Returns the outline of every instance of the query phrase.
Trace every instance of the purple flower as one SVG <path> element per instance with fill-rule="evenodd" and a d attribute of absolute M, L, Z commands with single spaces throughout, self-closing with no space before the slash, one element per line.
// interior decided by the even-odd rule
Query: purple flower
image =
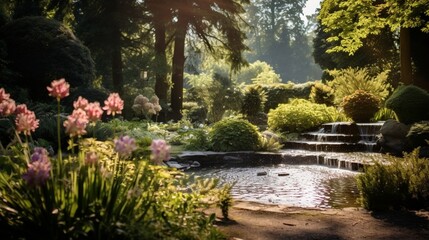
<path fill-rule="evenodd" d="M 122 136 L 118 139 L 115 139 L 114 141 L 115 147 L 115 151 L 119 153 L 120 156 L 126 157 L 131 155 L 132 151 L 134 151 L 137 147 L 135 141 L 135 139 L 128 136 Z"/>
<path fill-rule="evenodd" d="M 35 147 L 31 156 L 30 162 L 32 163 L 36 161 L 49 161 L 48 156 L 48 152 L 45 148 L 39 147 Z"/>
<path fill-rule="evenodd" d="M 159 140 L 153 140 L 151 145 L 150 147 L 152 152 L 151 156 L 151 160 L 156 164 L 160 164 L 164 161 L 166 161 L 170 159 L 170 146 L 168 145 L 167 144 L 165 140 L 157 139 Z"/>
<path fill-rule="evenodd" d="M 51 169 L 51 164 L 48 157 L 48 153 L 46 149 L 38 147 L 36 147 L 33 154 L 31 155 L 31 159 L 26 173 L 24 175 L 23 173 L 23 178 L 27 183 L 29 185 L 35 187 L 43 185 L 49 178 L 50 173 Z"/>

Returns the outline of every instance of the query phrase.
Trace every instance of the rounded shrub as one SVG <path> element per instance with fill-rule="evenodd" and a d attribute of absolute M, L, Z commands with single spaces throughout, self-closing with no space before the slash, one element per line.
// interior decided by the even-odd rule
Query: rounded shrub
<path fill-rule="evenodd" d="M 324 123 L 338 121 L 342 121 L 346 119 L 344 115 L 340 113 L 333 107 L 329 107 L 324 104 L 318 104 L 302 99 L 295 99 L 286 104 L 281 104 L 275 109 L 271 110 L 268 114 L 268 127 L 274 131 L 287 132 L 292 133 L 315 129 Z"/>
<path fill-rule="evenodd" d="M 42 17 L 24 17 L 11 22 L 0 28 L 0 42 L 5 43 L 7 68 L 15 74 L 15 77 L 10 79 L 9 85 L 16 85 L 24 89 L 27 89 L 30 100 L 39 101 L 48 101 L 53 99 L 48 96 L 46 88 L 53 79 L 65 78 L 72 86 L 89 86 L 95 75 L 95 70 L 94 63 L 89 50 L 72 32 L 69 28 L 60 22 Z"/>
<path fill-rule="evenodd" d="M 429 119 L 429 113 L 428 109 L 429 103 L 429 93 L 423 89 L 418 87 L 414 85 L 399 86 L 387 100 L 386 103 L 386 107 L 393 110 L 396 114 L 397 117 L 400 122 L 406 124 L 410 124 Z"/>
<path fill-rule="evenodd" d="M 212 147 L 214 151 L 251 151 L 259 149 L 260 141 L 260 136 L 257 127 L 248 121 L 243 119 L 233 118 L 226 118 L 216 123 L 215 123 L 209 133 L 209 137 Z"/>
<path fill-rule="evenodd" d="M 335 98 L 333 90 L 331 87 L 321 82 L 315 82 L 311 89 L 310 95 L 309 97 L 312 102 L 320 104 L 325 104 L 328 106 L 333 106 L 334 104 L 334 98 Z"/>
<path fill-rule="evenodd" d="M 344 110 L 344 113 L 354 121 L 357 122 L 369 122 L 370 120 L 379 109 L 380 102 L 378 98 L 371 93 L 367 92 L 363 90 L 356 90 L 353 94 L 344 97 L 341 105 Z"/>

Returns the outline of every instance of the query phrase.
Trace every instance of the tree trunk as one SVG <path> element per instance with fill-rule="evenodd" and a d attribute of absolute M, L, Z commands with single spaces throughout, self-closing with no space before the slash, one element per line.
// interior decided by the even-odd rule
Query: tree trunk
<path fill-rule="evenodd" d="M 172 116 L 171 116 L 174 121 L 179 121 L 182 117 L 181 111 L 183 104 L 183 78 L 185 58 L 184 56 L 185 44 L 185 39 L 187 28 L 188 21 L 184 18 L 179 15 L 175 36 L 174 48 L 173 61 L 172 82 L 173 84 L 171 92 L 171 104 Z"/>
<path fill-rule="evenodd" d="M 412 75 L 411 53 L 410 31 L 410 29 L 406 28 L 401 28 L 400 31 L 400 74 L 401 82 L 406 85 L 413 84 Z"/>
<path fill-rule="evenodd" d="M 122 38 L 120 29 L 119 24 L 117 18 L 119 14 L 117 9 L 119 8 L 119 0 L 113 0 L 109 6 L 113 8 L 108 10 L 111 12 L 112 21 L 111 24 L 112 24 L 111 29 L 111 68 L 113 88 L 115 92 L 117 92 L 121 97 L 123 94 L 123 75 L 122 71 L 123 67 L 122 51 L 121 38 Z"/>
<path fill-rule="evenodd" d="M 162 22 L 159 17 L 154 23 L 155 27 L 155 68 L 156 78 L 155 89 L 155 93 L 158 97 L 160 101 L 160 104 L 163 108 L 160 113 L 157 120 L 162 122 L 166 121 L 167 105 L 168 101 L 167 96 L 168 91 L 167 72 L 167 65 L 166 52 L 165 54 L 166 48 L 166 39 L 165 41 L 166 34 L 166 30 L 163 20 Z"/>

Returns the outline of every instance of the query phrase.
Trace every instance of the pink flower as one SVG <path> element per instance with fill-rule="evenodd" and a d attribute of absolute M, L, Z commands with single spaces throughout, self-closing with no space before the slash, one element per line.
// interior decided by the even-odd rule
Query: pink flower
<path fill-rule="evenodd" d="M 26 105 L 24 104 L 20 104 L 16 106 L 15 114 L 18 115 L 22 113 L 26 113 L 30 110 L 28 110 Z"/>
<path fill-rule="evenodd" d="M 89 104 L 88 100 L 80 96 L 79 96 L 77 101 L 74 101 L 73 105 L 75 109 L 79 109 L 79 108 L 83 110 L 85 110 L 85 109 L 88 105 Z"/>
<path fill-rule="evenodd" d="M 60 78 L 62 79 L 52 81 L 51 83 L 51 87 L 47 87 L 48 92 L 49 90 L 49 95 L 54 97 L 58 99 L 56 100 L 59 100 L 69 95 L 69 91 L 70 85 L 66 82 L 64 78 Z"/>
<path fill-rule="evenodd" d="M 49 178 L 50 173 L 51 169 L 51 164 L 48 157 L 46 149 L 42 148 L 35 148 L 34 151 L 35 151 L 31 157 L 31 162 L 28 164 L 28 168 L 26 173 L 22 176 L 25 181 L 26 181 L 28 185 L 35 187 L 43 185 Z"/>
<path fill-rule="evenodd" d="M 118 139 L 115 139 L 114 141 L 115 147 L 115 151 L 119 153 L 120 156 L 126 157 L 131 155 L 132 151 L 134 151 L 137 147 L 134 139 L 128 136 L 122 136 Z"/>
<path fill-rule="evenodd" d="M 95 102 L 93 103 L 89 103 L 85 109 L 86 113 L 88 117 L 89 121 L 94 122 L 100 120 L 103 113 L 103 111 L 100 106 L 99 102 Z"/>
<path fill-rule="evenodd" d="M 16 108 L 15 102 L 14 100 L 9 98 L 10 99 L 5 99 L 1 102 L 0 103 L 0 116 L 5 116 L 5 117 L 10 115 L 14 113 Z"/>
<path fill-rule="evenodd" d="M 69 134 L 71 136 L 69 137 L 80 136 L 86 134 L 86 130 L 85 130 L 89 121 L 87 116 L 84 110 L 80 109 L 75 109 L 72 114 L 67 117 L 67 120 L 65 120 L 63 125 L 65 128 L 65 132 Z"/>
<path fill-rule="evenodd" d="M 1 103 L 5 100 L 9 99 L 10 95 L 11 94 L 6 93 L 5 89 L 4 88 L 0 88 L 0 103 Z"/>
<path fill-rule="evenodd" d="M 124 106 L 124 101 L 120 98 L 118 93 L 111 93 L 108 98 L 104 103 L 105 105 L 102 110 L 106 110 L 108 115 L 111 115 L 120 114 Z"/>
<path fill-rule="evenodd" d="M 97 156 L 96 152 L 94 152 L 90 151 L 92 152 L 87 152 L 85 155 L 85 164 L 89 165 L 93 165 L 97 164 L 98 160 L 98 156 Z"/>
<path fill-rule="evenodd" d="M 166 161 L 170 159 L 170 147 L 166 142 L 165 140 L 159 139 L 157 140 L 153 140 L 151 146 L 150 145 L 151 151 L 151 160 L 156 164 L 160 164 L 164 161 Z"/>
<path fill-rule="evenodd" d="M 26 112 L 20 113 L 16 116 L 15 123 L 17 132 L 20 133 L 24 133 L 25 135 L 29 135 L 36 130 L 39 126 L 39 121 L 36 117 L 34 112 L 32 111 L 27 110 Z"/>

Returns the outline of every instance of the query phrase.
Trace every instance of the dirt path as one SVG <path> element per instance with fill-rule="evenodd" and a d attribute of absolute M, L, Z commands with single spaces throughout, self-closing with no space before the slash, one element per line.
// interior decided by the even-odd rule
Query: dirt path
<path fill-rule="evenodd" d="M 229 213 L 229 221 L 220 220 L 216 223 L 222 231 L 231 239 L 258 240 L 309 239 L 320 239 L 324 240 L 339 239 L 418 239 L 429 239 L 429 213 L 426 211 L 408 212 L 396 211 L 384 213 L 372 213 L 362 209 L 353 208 L 343 209 L 310 209 L 296 208 L 274 205 L 266 205 L 248 202 L 240 202 L 236 201 Z M 216 212 L 217 216 L 221 216 L 220 212 Z"/>

